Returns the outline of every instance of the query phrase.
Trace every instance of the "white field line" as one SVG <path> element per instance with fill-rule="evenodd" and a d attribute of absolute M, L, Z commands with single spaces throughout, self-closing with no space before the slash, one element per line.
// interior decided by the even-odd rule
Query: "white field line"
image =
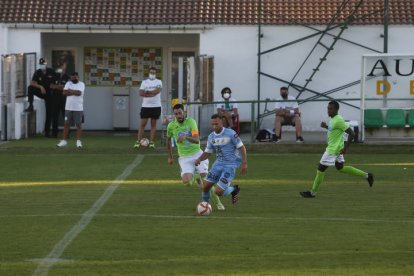
<path fill-rule="evenodd" d="M 118 218 L 122 217 L 139 218 L 167 219 L 201 219 L 224 220 L 235 220 L 258 221 L 318 221 L 341 222 L 350 222 L 373 223 L 414 223 L 414 219 L 410 220 L 410 219 L 405 220 L 401 219 L 369 219 L 363 218 L 341 217 L 316 217 L 312 218 L 308 217 L 270 217 L 248 216 L 218 217 L 213 215 L 206 217 L 202 217 L 195 215 L 160 215 L 138 214 L 95 214 L 95 217 L 109 217 Z M 4 215 L 0 216 L 0 220 L 2 218 L 6 219 L 9 218 L 23 218 L 46 217 L 70 217 L 82 215 L 83 214 L 35 214 L 31 215 Z"/>
<path fill-rule="evenodd" d="M 93 205 L 89 210 L 82 214 L 81 218 L 65 235 L 62 240 L 57 243 L 46 257 L 42 259 L 40 263 L 37 268 L 33 274 L 34 276 L 43 275 L 47 275 L 52 266 L 59 261 L 59 259 L 67 247 L 88 225 L 92 219 L 112 195 L 122 181 L 130 175 L 135 168 L 141 163 L 144 158 L 144 155 L 138 155 L 134 160 L 113 182 L 104 192 L 101 196 Z"/>
<path fill-rule="evenodd" d="M 118 217 L 126 217 L 149 218 L 176 219 L 206 219 L 204 218 L 213 219 L 223 219 L 227 220 L 231 219 L 238 220 L 250 220 L 267 221 L 271 220 L 284 221 L 327 221 L 350 222 L 360 222 L 367 223 L 365 222 L 380 223 L 414 223 L 414 219 L 412 220 L 397 220 L 377 219 L 373 219 L 337 217 L 317 217 L 313 218 L 305 217 L 258 217 L 254 216 L 246 217 L 218 217 L 212 216 L 204 217 L 195 215 L 193 216 L 166 215 L 157 215 L 135 214 L 123 214 L 107 215 L 103 214 L 97 216 L 104 217 L 109 217 L 113 216 Z"/>

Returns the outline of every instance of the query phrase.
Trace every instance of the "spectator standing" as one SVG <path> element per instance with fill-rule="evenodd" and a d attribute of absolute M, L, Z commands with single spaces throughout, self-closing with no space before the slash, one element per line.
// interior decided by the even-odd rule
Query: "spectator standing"
<path fill-rule="evenodd" d="M 83 102 L 85 86 L 83 82 L 79 81 L 79 77 L 77 72 L 71 73 L 70 81 L 66 83 L 63 91 L 63 95 L 67 97 L 66 99 L 65 112 L 65 118 L 63 138 L 57 145 L 59 147 L 63 147 L 67 146 L 67 141 L 69 133 L 69 129 L 71 125 L 75 124 L 77 128 L 76 135 L 77 140 L 76 145 L 77 148 L 82 148 L 81 136 L 82 132 L 83 115 Z"/>
<path fill-rule="evenodd" d="M 60 115 L 64 118 L 65 112 L 66 96 L 63 95 L 63 90 L 66 84 L 70 78 L 66 73 L 66 64 L 62 63 L 56 70 L 55 79 L 55 83 L 51 85 L 51 96 L 52 118 L 52 137 L 57 138 L 58 136 L 58 127 Z"/>
<path fill-rule="evenodd" d="M 149 70 L 149 74 L 147 79 L 143 81 L 140 87 L 139 94 L 143 98 L 142 105 L 140 113 L 140 124 L 137 136 L 137 140 L 133 148 L 140 148 L 140 141 L 143 137 L 148 120 L 150 119 L 151 130 L 150 131 L 150 139 L 149 148 L 155 148 L 154 140 L 155 140 L 157 120 L 160 118 L 161 112 L 161 99 L 162 81 L 156 78 L 156 68 L 152 67 Z"/>

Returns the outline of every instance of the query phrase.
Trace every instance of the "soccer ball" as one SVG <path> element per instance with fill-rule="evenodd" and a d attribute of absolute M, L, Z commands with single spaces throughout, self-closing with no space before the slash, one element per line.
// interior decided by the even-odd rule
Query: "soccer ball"
<path fill-rule="evenodd" d="M 211 205 L 207 202 L 200 202 L 197 206 L 197 211 L 198 215 L 203 216 L 207 216 L 211 214 L 212 210 L 212 209 Z"/>
<path fill-rule="evenodd" d="M 148 146 L 150 142 L 149 139 L 145 138 L 142 138 L 140 141 L 140 145 L 146 147 Z"/>

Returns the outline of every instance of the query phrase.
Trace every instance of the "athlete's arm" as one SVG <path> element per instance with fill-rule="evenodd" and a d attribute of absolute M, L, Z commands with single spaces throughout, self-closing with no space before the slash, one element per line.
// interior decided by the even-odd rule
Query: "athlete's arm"
<path fill-rule="evenodd" d="M 247 172 L 247 154 L 245 146 L 244 145 L 240 147 L 241 152 L 242 156 L 241 170 L 241 174 L 246 174 Z"/>
<path fill-rule="evenodd" d="M 157 88 L 157 89 L 149 91 L 147 91 L 149 95 L 154 96 L 160 93 L 161 92 L 161 88 Z"/>
<path fill-rule="evenodd" d="M 348 135 L 348 139 L 345 144 L 343 149 L 342 149 L 340 153 L 343 154 L 345 154 L 350 145 L 353 140 L 355 135 L 353 130 L 350 128 L 346 129 L 345 131 Z"/>
<path fill-rule="evenodd" d="M 40 89 L 42 94 L 46 94 L 46 92 L 45 88 L 36 81 L 34 80 L 31 81 L 31 86 L 33 86 L 39 89 Z"/>
<path fill-rule="evenodd" d="M 194 134 L 191 136 L 185 136 L 184 139 L 192 143 L 196 143 L 195 144 L 199 143 L 200 139 L 199 140 L 199 136 L 198 134 Z"/>
<path fill-rule="evenodd" d="M 299 114 L 297 115 L 301 116 L 301 112 L 300 112 L 299 108 L 295 108 L 293 109 L 294 113 L 295 114 Z"/>
<path fill-rule="evenodd" d="M 195 165 L 198 166 L 201 162 L 202 161 L 206 160 L 211 154 L 207 152 L 203 152 L 201 156 L 195 161 Z"/>
<path fill-rule="evenodd" d="M 167 137 L 167 143 L 166 143 L 168 158 L 168 164 L 171 165 L 172 165 L 174 161 L 173 160 L 172 148 L 171 141 L 171 137 Z"/>
<path fill-rule="evenodd" d="M 67 89 L 63 90 L 63 95 L 68 96 L 80 96 L 82 94 L 80 90 L 76 90 Z"/>
<path fill-rule="evenodd" d="M 285 116 L 286 114 L 286 110 L 282 108 L 278 108 L 277 110 L 276 108 L 276 116 Z"/>
<path fill-rule="evenodd" d="M 64 84 L 52 84 L 51 83 L 50 88 L 58 90 L 62 90 L 62 92 L 64 88 Z"/>
<path fill-rule="evenodd" d="M 185 139 L 191 143 L 193 143 L 198 144 L 200 141 L 199 133 L 197 127 L 194 122 L 194 124 L 192 126 L 191 136 L 186 136 Z"/>

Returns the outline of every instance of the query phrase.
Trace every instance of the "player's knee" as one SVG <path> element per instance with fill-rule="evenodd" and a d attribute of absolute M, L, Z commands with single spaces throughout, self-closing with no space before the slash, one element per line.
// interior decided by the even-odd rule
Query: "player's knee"
<path fill-rule="evenodd" d="M 216 187 L 214 191 L 217 196 L 222 196 L 224 192 L 223 190 L 218 187 Z"/>
<path fill-rule="evenodd" d="M 319 164 L 318 166 L 318 170 L 322 172 L 324 172 L 327 168 L 328 167 L 322 164 Z"/>
<path fill-rule="evenodd" d="M 212 187 L 212 184 L 208 182 L 204 182 L 202 186 L 203 193 L 204 192 L 209 192 Z"/>
<path fill-rule="evenodd" d="M 207 185 L 203 185 L 202 188 L 203 192 L 209 192 L 210 191 L 210 187 Z"/>
<path fill-rule="evenodd" d="M 185 176 L 183 176 L 182 179 L 182 181 L 185 186 L 189 186 L 191 185 L 191 181 L 192 179 Z"/>

